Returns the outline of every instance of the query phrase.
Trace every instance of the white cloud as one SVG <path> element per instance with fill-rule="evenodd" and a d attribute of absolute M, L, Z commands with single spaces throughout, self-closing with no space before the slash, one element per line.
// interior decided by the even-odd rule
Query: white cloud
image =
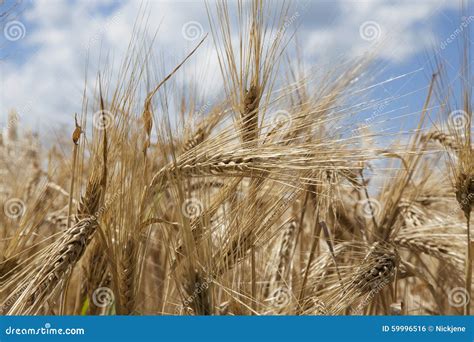
<path fill-rule="evenodd" d="M 455 7 L 454 2 L 445 0 L 431 1 L 341 1 L 337 2 L 338 12 L 326 18 L 327 24 L 314 30 L 307 31 L 308 39 L 307 54 L 330 60 L 337 56 L 349 57 L 362 54 L 372 47 L 377 47 L 379 57 L 392 62 L 401 62 L 428 47 L 433 41 L 433 23 L 435 18 L 440 15 L 440 11 Z M 378 38 L 372 40 L 370 36 L 363 36 L 364 24 L 368 24 L 366 34 L 376 34 Z M 308 15 L 303 19 L 308 20 Z M 302 25 L 303 30 L 306 25 Z"/>
<path fill-rule="evenodd" d="M 107 55 L 114 63 L 115 71 L 126 51 L 136 22 L 149 26 L 149 41 L 155 31 L 159 28 L 155 46 L 155 56 L 165 56 L 170 67 L 181 58 L 196 44 L 183 38 L 182 27 L 186 22 L 197 21 L 207 33 L 209 26 L 204 2 L 150 1 L 140 10 L 140 2 L 134 1 L 114 2 L 109 0 L 97 1 L 77 1 L 41 0 L 26 8 L 24 17 L 28 32 L 22 41 L 10 43 L 9 48 L 15 50 L 15 44 L 21 44 L 33 52 L 21 63 L 6 59 L 1 64 L 0 109 L 4 123 L 8 108 L 18 108 L 21 116 L 33 125 L 71 122 L 74 113 L 81 110 L 82 94 L 85 76 L 86 52 L 90 52 L 89 75 L 91 85 L 99 65 L 103 66 Z M 377 22 L 382 30 L 381 39 L 384 43 L 380 51 L 382 57 L 390 61 L 398 62 L 403 61 L 427 46 L 432 38 L 430 16 L 437 7 L 443 9 L 453 5 L 451 1 L 337 1 L 331 2 L 302 0 L 293 10 L 300 11 L 302 15 L 288 28 L 290 32 L 299 26 L 299 38 L 308 61 L 328 60 L 338 55 L 351 56 L 363 53 L 373 42 L 362 39 L 359 33 L 359 25 L 369 20 Z M 218 63 L 212 47 L 212 36 L 204 48 L 186 66 L 186 73 L 196 75 L 185 79 L 192 79 L 199 84 L 199 91 L 214 94 L 221 89 Z M 113 5 L 114 11 L 105 13 L 99 9 Z M 152 66 L 162 69 L 160 61 L 152 60 Z"/>

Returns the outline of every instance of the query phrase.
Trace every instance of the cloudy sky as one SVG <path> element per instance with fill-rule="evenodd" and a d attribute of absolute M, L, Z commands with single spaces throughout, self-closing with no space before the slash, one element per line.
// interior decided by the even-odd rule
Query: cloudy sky
<path fill-rule="evenodd" d="M 8 11 L 9 15 L 1 18 L 0 48 L 0 126 L 6 126 L 8 109 L 16 107 L 22 120 L 35 130 L 58 124 L 71 124 L 73 112 L 80 112 L 86 72 L 86 61 L 88 55 L 87 75 L 95 75 L 106 59 L 113 70 L 123 56 L 131 38 L 135 21 L 145 12 L 149 16 L 147 27 L 150 37 L 157 32 L 153 53 L 171 66 L 195 46 L 201 36 L 210 31 L 205 3 L 201 1 L 117 1 L 113 0 L 81 1 L 51 0 L 23 1 L 18 4 L 11 0 L 0 1 L 2 12 Z M 401 1 L 381 0 L 363 1 L 341 0 L 301 0 L 293 3 L 287 19 L 289 30 L 298 30 L 298 38 L 305 63 L 314 67 L 331 65 L 336 68 L 339 61 L 354 58 L 377 46 L 379 51 L 376 63 L 378 81 L 396 78 L 373 89 L 373 99 L 400 98 L 383 109 L 390 116 L 399 117 L 419 110 L 424 99 L 429 77 L 432 71 L 427 56 L 435 54 L 445 63 L 453 80 L 457 78 L 458 66 L 457 54 L 460 41 L 455 29 L 474 25 L 474 17 L 461 17 L 457 0 L 413 0 Z M 208 38 L 204 45 L 186 66 L 205 86 L 210 97 L 220 89 L 220 76 L 212 40 Z M 161 62 L 151 63 L 160 68 Z"/>

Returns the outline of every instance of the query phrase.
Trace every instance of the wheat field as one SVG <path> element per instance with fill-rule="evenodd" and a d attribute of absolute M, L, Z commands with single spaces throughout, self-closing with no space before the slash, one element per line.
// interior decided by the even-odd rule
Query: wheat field
<path fill-rule="evenodd" d="M 363 78 L 372 72 L 377 47 L 359 59 L 313 73 L 301 67 L 298 58 L 288 58 L 287 49 L 295 49 L 295 34 L 284 25 L 291 4 L 271 8 L 266 1 L 239 2 L 237 20 L 225 1 L 206 4 L 211 31 L 191 47 L 185 57 L 159 77 L 153 70 L 152 43 L 142 40 L 137 29 L 117 75 L 111 75 L 106 65 L 94 81 L 93 96 L 84 95 L 82 108 L 69 115 L 70 123 L 51 147 L 43 148 L 37 135 L 25 130 L 15 109 L 10 112 L 7 126 L 0 138 L 0 314 L 6 315 L 469 315 L 472 311 L 472 239 L 469 228 L 474 197 L 474 157 L 472 149 L 472 90 L 467 81 L 456 86 L 446 84 L 443 64 L 435 59 L 423 106 L 416 115 L 417 129 L 388 136 L 350 118 L 374 104 L 366 99 L 371 80 Z M 186 77 L 185 65 L 199 53 L 204 41 L 215 44 L 225 95 L 203 107 L 197 89 L 181 89 L 175 79 Z M 471 81 L 469 36 L 465 32 L 459 55 L 464 59 L 460 72 Z M 236 19 L 239 32 L 231 32 L 230 21 Z M 376 182 L 372 176 L 376 174 L 383 176 Z"/>

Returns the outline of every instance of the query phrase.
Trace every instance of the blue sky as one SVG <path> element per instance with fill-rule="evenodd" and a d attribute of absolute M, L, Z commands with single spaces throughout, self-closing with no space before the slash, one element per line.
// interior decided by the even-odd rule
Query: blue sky
<path fill-rule="evenodd" d="M 72 125 L 73 112 L 81 112 L 82 94 L 84 87 L 86 58 L 89 54 L 87 73 L 92 81 L 108 55 L 112 75 L 130 40 L 134 24 L 141 8 L 149 14 L 148 31 L 151 36 L 158 28 L 158 34 L 154 46 L 154 53 L 162 58 L 165 64 L 171 66 L 198 42 L 192 37 L 186 37 L 185 26 L 191 22 L 200 37 L 210 31 L 204 1 L 124 1 L 104 0 L 96 1 L 58 0 L 24 1 L 14 7 L 14 0 L 7 0 L 1 4 L 2 10 L 12 9 L 10 15 L 1 21 L 0 52 L 0 126 L 6 126 L 8 109 L 16 107 L 22 121 L 33 129 L 42 131 L 65 124 Z M 357 121 L 377 114 L 377 121 L 384 121 L 374 129 L 389 129 L 396 131 L 414 126 L 423 103 L 432 70 L 428 56 L 435 54 L 445 63 L 451 81 L 457 80 L 461 36 L 454 34 L 465 22 L 467 29 L 474 25 L 473 11 L 469 11 L 466 18 L 461 17 L 457 1 L 443 0 L 391 1 L 387 0 L 359 1 L 346 0 L 326 1 L 301 0 L 293 3 L 289 15 L 289 32 L 296 29 L 307 69 L 337 68 L 338 64 L 375 49 L 379 52 L 368 76 L 374 84 L 392 78 L 408 75 L 373 88 L 366 99 L 391 100 L 381 108 L 366 110 L 358 116 Z M 221 79 L 211 38 L 205 45 L 186 66 L 203 88 L 203 99 L 214 98 L 222 87 Z M 161 62 L 154 63 L 161 67 Z"/>

